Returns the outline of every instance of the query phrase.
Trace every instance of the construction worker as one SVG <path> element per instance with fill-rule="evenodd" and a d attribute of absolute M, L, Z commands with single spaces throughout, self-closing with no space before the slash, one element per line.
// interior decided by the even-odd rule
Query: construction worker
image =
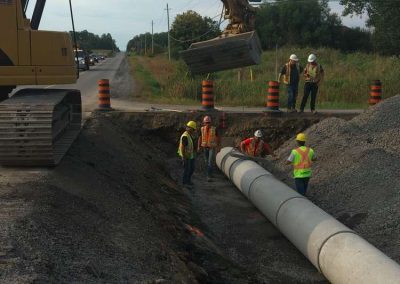
<path fill-rule="evenodd" d="M 299 133 L 296 137 L 297 145 L 298 143 L 298 148 L 292 150 L 290 155 L 287 160 L 287 164 L 293 164 L 294 168 L 294 176 L 296 189 L 300 194 L 305 195 L 308 187 L 309 180 L 312 174 L 312 170 L 311 169 L 312 163 L 316 158 L 314 152 L 314 150 L 309 147 L 305 147 L 306 139 L 306 135 L 303 133 Z"/>
<path fill-rule="evenodd" d="M 293 53 L 289 58 L 289 62 L 284 65 L 281 70 L 279 76 L 278 80 L 280 83 L 283 79 L 283 83 L 287 86 L 288 101 L 287 112 L 297 112 L 296 107 L 296 101 L 298 93 L 298 87 L 300 79 L 300 76 L 303 70 L 299 63 L 298 57 Z"/>
<path fill-rule="evenodd" d="M 277 159 L 277 157 L 272 150 L 270 146 L 262 140 L 263 135 L 261 130 L 256 130 L 254 134 L 254 137 L 243 140 L 240 144 L 240 148 L 241 152 L 251 157 L 262 157 L 268 154 L 274 157 L 274 159 Z"/>
<path fill-rule="evenodd" d="M 220 139 L 219 139 L 216 127 L 211 125 L 211 117 L 206 115 L 203 119 L 203 125 L 201 128 L 201 135 L 198 140 L 198 153 L 200 150 L 204 150 L 205 157 L 205 161 L 207 166 L 207 171 L 206 173 L 207 177 L 207 181 L 211 181 L 214 159 L 216 152 L 220 145 Z"/>
<path fill-rule="evenodd" d="M 305 107 L 309 96 L 311 93 L 311 97 L 310 108 L 312 113 L 316 114 L 315 108 L 316 98 L 318 91 L 319 85 L 322 80 L 324 76 L 324 71 L 321 65 L 317 62 L 317 58 L 314 54 L 310 54 L 308 58 L 308 62 L 304 70 L 305 83 L 304 88 L 304 93 L 301 104 L 300 112 L 304 112 Z"/>
<path fill-rule="evenodd" d="M 194 135 L 197 128 L 197 124 L 193 121 L 189 121 L 186 125 L 186 130 L 181 136 L 178 150 L 178 154 L 182 159 L 184 171 L 183 172 L 183 187 L 191 187 L 194 185 L 191 180 L 191 177 L 194 171 L 195 165 L 194 139 Z"/>

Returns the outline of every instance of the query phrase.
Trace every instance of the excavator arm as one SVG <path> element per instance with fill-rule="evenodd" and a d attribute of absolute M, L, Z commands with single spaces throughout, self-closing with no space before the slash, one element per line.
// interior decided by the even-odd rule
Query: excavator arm
<path fill-rule="evenodd" d="M 261 62 L 261 55 L 262 51 L 260 41 L 255 31 L 255 22 L 256 8 L 249 4 L 257 1 L 258 3 L 262 0 L 247 1 L 249 0 L 221 0 L 224 5 L 224 18 L 229 20 L 228 24 L 221 35 L 217 38 L 211 40 L 194 43 L 185 51 L 181 53 L 183 59 L 188 66 L 192 74 L 201 74 L 242 67 L 258 64 Z"/>

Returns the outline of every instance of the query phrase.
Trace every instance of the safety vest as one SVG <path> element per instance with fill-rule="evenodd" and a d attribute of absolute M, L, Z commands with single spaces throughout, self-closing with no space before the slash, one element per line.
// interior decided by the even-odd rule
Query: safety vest
<path fill-rule="evenodd" d="M 181 157 L 188 159 L 193 159 L 194 157 L 194 151 L 193 140 L 191 136 L 188 131 L 185 131 L 182 135 L 180 139 L 179 147 L 178 148 L 178 155 Z M 185 147 L 182 142 L 183 137 L 187 137 L 188 144 Z"/>
<path fill-rule="evenodd" d="M 214 126 L 206 127 L 208 126 L 204 126 L 202 127 L 201 128 L 201 147 L 207 147 L 212 148 L 217 146 L 216 135 L 216 129 Z"/>
<path fill-rule="evenodd" d="M 311 168 L 312 164 L 312 160 L 314 153 L 313 149 L 312 149 L 308 147 L 302 146 L 298 148 L 291 151 L 294 156 L 294 159 L 293 163 L 294 167 L 294 177 L 297 178 L 302 178 L 311 177 L 312 173 Z"/>
<path fill-rule="evenodd" d="M 315 64 L 308 63 L 306 66 L 305 71 L 305 75 L 307 75 L 305 81 L 308 82 L 319 82 L 320 79 L 321 67 L 318 63 L 314 65 Z"/>
<path fill-rule="evenodd" d="M 256 145 L 256 141 L 254 138 L 250 138 L 251 140 L 250 144 L 247 146 L 246 151 L 249 156 L 255 157 L 259 157 L 261 154 L 264 147 L 264 141 L 260 139 L 258 141 L 257 148 Z"/>
<path fill-rule="evenodd" d="M 289 83 L 290 85 L 291 70 L 291 66 L 290 62 L 289 62 L 285 64 L 286 68 L 286 72 L 287 73 L 283 74 L 283 80 L 284 84 L 288 85 Z M 300 68 L 299 64 L 297 62 L 295 65 L 298 72 L 299 76 L 301 75 Z"/>

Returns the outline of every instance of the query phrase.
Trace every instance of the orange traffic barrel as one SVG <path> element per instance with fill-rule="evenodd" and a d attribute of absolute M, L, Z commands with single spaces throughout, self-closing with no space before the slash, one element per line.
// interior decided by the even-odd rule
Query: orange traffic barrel
<path fill-rule="evenodd" d="M 205 110 L 213 110 L 214 108 L 214 100 L 213 81 L 211 80 L 203 80 L 202 83 L 202 108 Z"/>
<path fill-rule="evenodd" d="M 374 105 L 378 103 L 382 100 L 382 82 L 379 80 L 373 80 L 371 85 L 370 88 L 370 97 L 368 101 L 369 105 Z"/>
<path fill-rule="evenodd" d="M 275 81 L 269 81 L 268 84 L 267 104 L 267 110 L 279 111 L 279 82 Z"/>
<path fill-rule="evenodd" d="M 107 79 L 102 79 L 98 81 L 98 89 L 99 87 L 98 94 L 98 108 L 104 110 L 111 109 L 110 96 L 110 89 L 109 80 Z"/>

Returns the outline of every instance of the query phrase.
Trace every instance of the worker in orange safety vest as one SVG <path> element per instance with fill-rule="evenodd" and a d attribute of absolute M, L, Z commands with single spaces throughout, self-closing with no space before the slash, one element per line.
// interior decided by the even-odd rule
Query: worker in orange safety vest
<path fill-rule="evenodd" d="M 312 168 L 312 162 L 316 160 L 316 157 L 313 149 L 305 146 L 306 140 L 306 135 L 303 133 L 299 133 L 296 137 L 296 141 L 299 147 L 292 150 L 290 155 L 286 162 L 289 164 L 293 164 L 294 170 L 293 174 L 294 174 L 295 183 L 296 189 L 301 195 L 306 195 L 307 190 L 309 181 L 312 175 L 311 166 Z"/>
<path fill-rule="evenodd" d="M 218 133 L 216 127 L 211 125 L 212 120 L 210 116 L 205 116 L 203 119 L 203 125 L 201 128 L 201 135 L 198 140 L 198 152 L 204 150 L 205 157 L 205 161 L 207 166 L 206 177 L 207 175 L 207 181 L 211 182 L 214 161 L 215 159 L 215 155 L 217 151 L 220 147 L 220 141 Z"/>
<path fill-rule="evenodd" d="M 261 130 L 256 130 L 254 134 L 254 137 L 248 138 L 244 140 L 240 143 L 240 148 L 241 152 L 251 157 L 260 157 L 265 156 L 267 153 L 275 158 L 273 159 L 277 159 L 277 157 L 274 153 L 269 145 L 262 139 L 263 135 Z"/>

